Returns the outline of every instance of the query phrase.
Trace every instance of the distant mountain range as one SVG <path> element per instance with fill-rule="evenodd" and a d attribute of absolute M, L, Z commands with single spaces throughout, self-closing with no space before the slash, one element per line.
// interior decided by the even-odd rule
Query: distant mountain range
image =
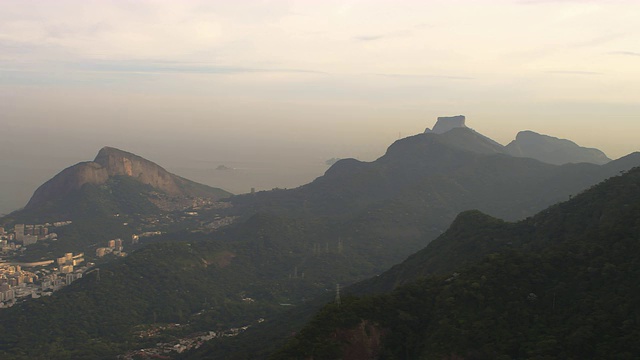
<path fill-rule="evenodd" d="M 513 157 L 504 153 L 502 146 L 470 129 L 455 127 L 441 134 L 429 133 L 416 135 L 394 142 L 383 157 L 370 163 L 349 159 L 339 161 L 322 177 L 307 185 L 293 190 L 260 193 L 250 196 L 236 196 L 230 200 L 239 209 L 277 213 L 283 216 L 298 218 L 310 217 L 328 219 L 337 218 L 334 237 L 340 236 L 352 248 L 346 253 L 354 264 L 358 258 L 372 259 L 385 265 L 397 258 L 409 255 L 411 248 L 422 248 L 447 228 L 461 211 L 479 209 L 496 217 L 512 220 L 521 220 L 555 203 L 566 200 L 596 183 L 640 164 L 640 154 L 635 153 L 603 165 L 583 163 L 559 166 L 543 163 L 534 159 Z M 276 325 L 266 324 L 236 339 L 201 350 L 193 358 L 235 359 L 262 358 L 268 353 L 268 349 L 297 328 L 308 313 L 301 309 L 287 318 L 281 318 Z M 448 250 L 447 256 L 434 255 L 430 271 L 446 271 L 465 262 L 480 259 L 486 252 L 466 251 L 464 255 L 477 254 L 476 258 L 456 258 L 457 250 Z M 387 274 L 372 278 L 374 282 L 366 291 L 389 291 L 405 280 Z M 335 282 L 348 283 L 344 277 L 335 276 Z M 407 273 L 419 276 L 425 273 L 418 269 Z M 335 272 L 333 268 L 323 268 L 326 275 Z M 489 215 L 480 214 L 479 219 L 493 219 Z M 357 291 L 356 287 L 347 289 L 347 293 Z M 319 238 L 328 237 L 327 233 L 319 233 Z M 470 211 L 469 216 L 480 213 Z"/>
<path fill-rule="evenodd" d="M 93 161 L 79 163 L 64 170 L 38 188 L 23 210 L 29 213 L 38 213 L 73 212 L 66 210 L 74 206 L 64 203 L 86 185 L 97 187 L 109 186 L 115 179 L 125 177 L 135 181 L 132 185 L 148 186 L 147 190 L 158 191 L 169 197 L 205 197 L 217 200 L 232 195 L 223 190 L 196 183 L 170 173 L 160 166 L 135 154 L 109 147 L 103 147 Z M 421 152 L 428 156 L 425 160 L 436 166 L 426 166 L 421 170 L 427 174 L 432 175 L 441 171 L 437 170 L 440 154 L 438 149 L 413 149 L 408 147 L 409 141 L 418 146 L 419 138 L 424 144 L 441 142 L 446 148 L 445 152 L 451 149 L 468 151 L 478 154 L 506 154 L 517 157 L 527 157 L 553 164 L 578 163 L 582 162 L 598 164 L 604 164 L 610 161 L 600 150 L 583 148 L 568 140 L 559 139 L 526 131 L 519 133 L 516 139 L 505 147 L 467 127 L 463 115 L 451 117 L 439 117 L 433 130 L 427 129 L 426 134 L 408 138 L 393 145 L 387 154 L 372 165 L 382 164 L 386 161 L 392 164 L 400 164 L 419 159 Z M 357 176 L 357 171 L 380 171 L 369 169 L 373 166 L 353 159 L 340 160 L 328 170 L 326 174 L 309 185 L 301 187 L 299 191 L 313 197 L 317 191 L 313 190 L 337 178 Z M 375 197 L 383 198 L 394 197 L 393 192 L 405 188 L 406 183 L 402 183 L 403 177 L 383 173 L 379 173 L 385 177 L 386 189 L 372 189 L 380 196 L 370 193 L 366 194 L 367 202 L 379 200 Z M 364 204 L 358 199 L 340 196 L 351 203 L 340 208 L 346 210 L 358 204 Z M 404 174 L 404 179 L 410 181 L 421 174 Z M 362 188 L 351 192 L 367 191 L 366 181 Z M 435 141 L 424 141 L 435 135 L 440 137 Z M 316 205 L 323 202 L 304 199 L 308 203 L 312 202 Z M 323 198 L 327 189 L 320 189 Z M 337 206 L 336 199 L 329 200 Z M 235 202 L 242 203 L 238 198 Z M 376 181 L 375 176 L 370 180 Z"/>
<path fill-rule="evenodd" d="M 583 163 L 604 164 L 611 161 L 603 152 L 597 149 L 582 147 L 569 140 L 556 138 L 551 136 L 539 134 L 532 131 L 522 131 L 517 134 L 516 139 L 511 142 L 507 146 L 503 146 L 492 140 L 485 138 L 494 145 L 494 151 L 511 155 L 517 157 L 526 157 L 536 159 L 543 162 L 558 165 L 570 163 Z M 462 115 L 448 117 L 439 117 L 433 129 L 426 128 L 425 133 L 443 134 L 452 130 L 462 128 L 469 129 L 466 125 L 466 118 Z"/>
<path fill-rule="evenodd" d="M 418 207 L 427 208 L 435 212 L 433 219 L 446 214 L 446 227 L 461 210 L 480 209 L 493 215 L 511 219 L 517 219 L 530 215 L 587 187 L 640 163 L 640 154 L 635 153 L 602 166 L 587 163 L 567 164 L 563 166 L 556 166 L 531 159 L 510 156 L 503 146 L 471 129 L 463 127 L 453 127 L 441 134 L 433 133 L 418 134 L 397 141 L 389 147 L 385 155 L 373 162 L 364 162 L 353 159 L 343 159 L 337 162 L 322 176 L 308 184 L 292 190 L 273 191 L 233 197 L 230 201 L 244 212 L 259 211 L 268 211 L 295 216 L 309 215 L 338 216 L 387 206 L 389 201 L 401 202 L 414 210 Z M 439 118 L 438 123 L 446 122 L 448 118 Z"/>
<path fill-rule="evenodd" d="M 135 326 L 157 322 L 184 322 L 203 310 L 202 317 L 223 326 L 246 320 L 245 314 L 272 319 L 282 312 L 281 303 L 301 306 L 312 298 L 324 294 L 338 282 L 345 285 L 379 274 L 427 245 L 446 230 L 461 212 L 477 209 L 490 215 L 510 220 L 522 220 L 555 203 L 566 200 L 605 179 L 640 165 L 640 154 L 635 153 L 603 165 L 583 163 L 558 166 L 529 158 L 510 156 L 502 145 L 464 126 L 453 126 L 446 132 L 420 134 L 396 141 L 382 157 L 372 162 L 344 159 L 338 161 L 321 177 L 296 189 L 267 191 L 229 197 L 223 216 L 238 216 L 235 224 L 210 234 L 181 229 L 154 240 L 163 242 L 132 253 L 125 259 L 103 267 L 99 285 L 93 275 L 85 277 L 50 299 L 32 300 L 27 306 L 37 317 L 23 317 L 19 307 L 0 312 L 0 332 L 0 338 L 12 339 L 8 346 L 0 347 L 0 355 L 37 359 L 40 352 L 51 358 L 67 358 L 70 350 L 82 347 L 73 353 L 73 358 L 88 358 L 100 351 L 113 355 L 133 344 L 127 336 Z M 23 211 L 10 215 L 11 219 L 44 218 L 52 214 L 86 217 L 90 215 L 92 227 L 116 213 L 143 214 L 162 211 L 153 200 L 195 197 L 225 198 L 228 193 L 183 179 L 140 157 L 116 149 L 104 148 L 93 162 L 81 163 L 62 172 L 40 188 Z M 232 359 L 230 352 L 204 348 L 196 357 Z M 393 284 L 386 291 L 405 280 L 384 276 L 385 284 Z M 273 345 L 282 340 L 272 338 L 279 333 L 275 331 L 262 337 Z M 57 340 L 42 342 L 48 333 L 65 334 Z M 74 321 L 71 327 L 58 320 L 69 317 L 92 321 Z M 193 221 L 203 223 L 213 221 L 202 216 Z M 240 294 L 253 299 L 255 304 L 244 302 Z M 103 301 L 110 294 L 118 294 L 113 301 Z M 247 351 L 257 344 L 243 344 Z M 68 307 L 78 300 L 83 306 Z"/>

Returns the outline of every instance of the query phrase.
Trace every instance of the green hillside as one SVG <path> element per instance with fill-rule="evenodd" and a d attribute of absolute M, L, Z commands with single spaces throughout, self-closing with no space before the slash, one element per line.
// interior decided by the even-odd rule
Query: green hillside
<path fill-rule="evenodd" d="M 274 312 L 271 305 L 261 301 L 250 303 L 243 302 L 241 296 L 246 287 L 247 273 L 235 268 L 228 268 L 229 261 L 235 254 L 220 249 L 215 243 L 198 241 L 194 236 L 195 242 L 161 243 L 145 247 L 123 260 L 100 266 L 98 271 L 94 271 L 53 296 L 29 301 L 19 306 L 2 310 L 0 328 L 0 353 L 2 358 L 23 359 L 85 359 L 112 358 L 130 348 L 147 345 L 144 340 L 137 339 L 133 334 L 139 324 L 174 323 L 191 323 L 190 331 L 215 330 L 241 325 Z"/>
<path fill-rule="evenodd" d="M 272 359 L 356 359 L 365 356 L 383 359 L 454 359 L 600 358 L 633 359 L 640 351 L 636 340 L 640 334 L 640 293 L 636 282 L 640 272 L 640 168 L 635 170 L 597 186 L 567 202 L 554 206 L 535 216 L 515 224 L 504 223 L 477 213 L 468 213 L 461 216 L 448 232 L 426 249 L 380 277 L 389 287 L 406 283 L 385 295 L 344 298 L 340 306 L 334 303 L 327 306 Z M 476 264 L 458 268 L 454 274 L 445 264 L 460 262 L 463 257 L 471 261 L 483 253 L 490 253 Z M 445 257 L 435 265 L 431 254 L 441 254 Z M 419 279 L 431 271 L 443 274 Z"/>
<path fill-rule="evenodd" d="M 35 223 L 40 223 L 72 219 L 77 221 L 90 220 L 97 217 L 109 217 L 119 213 L 125 214 L 144 213 L 158 213 L 159 209 L 149 201 L 148 196 L 154 189 L 148 185 L 144 185 L 128 177 L 119 176 L 111 178 L 105 185 L 86 184 L 81 188 L 62 198 L 53 200 L 36 208 L 20 210 L 10 214 L 2 220 L 6 223 L 20 222 Z"/>

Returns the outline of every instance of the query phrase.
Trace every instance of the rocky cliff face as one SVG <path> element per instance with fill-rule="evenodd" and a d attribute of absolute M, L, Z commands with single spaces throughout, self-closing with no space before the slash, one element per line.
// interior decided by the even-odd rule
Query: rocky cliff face
<path fill-rule="evenodd" d="M 603 152 L 597 149 L 582 147 L 572 141 L 536 133 L 532 131 L 523 131 L 518 133 L 516 139 L 505 147 L 508 154 L 518 157 L 527 157 L 536 159 L 543 162 L 559 165 L 569 163 L 582 163 L 580 162 L 592 163 L 601 165 L 612 161 Z"/>
<path fill-rule="evenodd" d="M 456 116 L 448 117 L 438 117 L 435 125 L 432 130 L 428 128 L 425 131 L 425 133 L 431 133 L 442 134 L 447 132 L 455 128 L 466 128 L 465 121 L 465 116 L 461 115 Z"/>
<path fill-rule="evenodd" d="M 117 149 L 109 147 L 104 147 L 99 152 L 93 163 L 99 164 L 102 168 L 106 170 L 109 176 L 127 176 L 135 178 L 142 183 L 163 191 L 170 195 L 185 195 L 181 189 L 182 179 L 170 173 L 158 165 L 137 155 Z"/>
<path fill-rule="evenodd" d="M 346 360 L 371 359 L 377 359 L 381 357 L 382 342 L 385 331 L 376 324 L 366 320 L 362 320 L 356 327 L 349 329 L 339 329 L 333 334 L 333 338 L 347 344 L 343 349 L 341 359 Z"/>
<path fill-rule="evenodd" d="M 79 163 L 64 170 L 38 188 L 25 208 L 29 209 L 62 198 L 86 184 L 103 185 L 112 177 L 119 176 L 130 177 L 145 185 L 149 185 L 156 189 L 170 196 L 200 196 L 213 198 L 222 197 L 229 194 L 219 189 L 211 188 L 191 181 L 170 173 L 160 166 L 135 154 L 109 147 L 103 147 L 93 161 Z"/>

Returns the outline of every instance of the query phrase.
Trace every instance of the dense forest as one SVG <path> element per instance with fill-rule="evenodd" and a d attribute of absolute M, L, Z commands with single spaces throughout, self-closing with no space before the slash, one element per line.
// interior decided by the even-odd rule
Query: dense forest
<path fill-rule="evenodd" d="M 637 281 L 640 271 L 640 169 L 635 169 L 624 175 L 611 179 L 564 203 L 554 206 L 535 216 L 515 224 L 488 221 L 488 227 L 478 223 L 466 224 L 478 230 L 466 234 L 467 239 L 444 234 L 448 241 L 461 243 L 459 250 L 475 252 L 464 244 L 490 241 L 492 232 L 498 242 L 508 240 L 505 244 L 509 246 L 486 256 L 479 262 L 448 273 L 428 276 L 398 287 L 389 294 L 343 298 L 340 304 L 332 303 L 323 308 L 306 327 L 271 359 L 355 359 L 360 358 L 403 359 L 410 358 L 439 359 L 611 358 L 634 359 L 640 351 L 637 339 L 640 335 L 640 292 Z M 410 267 L 402 274 L 412 274 L 419 262 L 410 259 L 393 271 L 397 274 L 404 265 Z M 463 224 L 457 224 L 451 231 L 459 231 Z M 459 220 L 479 218 L 476 214 Z M 396 275 L 394 280 L 406 282 Z"/>

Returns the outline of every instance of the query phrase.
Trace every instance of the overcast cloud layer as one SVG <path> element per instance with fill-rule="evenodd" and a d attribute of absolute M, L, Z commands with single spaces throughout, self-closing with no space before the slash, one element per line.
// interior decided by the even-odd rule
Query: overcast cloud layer
<path fill-rule="evenodd" d="M 316 170 L 294 171 L 287 184 L 285 174 L 263 186 L 290 186 L 322 174 L 324 159 L 335 157 L 376 158 L 394 139 L 423 131 L 437 116 L 466 114 L 469 126 L 502 143 L 508 143 L 518 131 L 527 129 L 573 140 L 584 146 L 598 147 L 614 158 L 639 149 L 637 135 L 640 131 L 640 4 L 635 1 L 460 1 L 63 1 L 0 0 L 0 163 L 5 173 L 0 180 L 0 192 L 18 183 L 26 194 L 63 167 L 92 158 L 102 145 L 116 146 L 150 158 L 173 170 L 198 170 L 197 162 L 220 163 L 243 162 L 300 164 Z M 248 191 L 249 179 L 235 192 Z M 33 173 L 33 167 L 47 170 Z"/>

